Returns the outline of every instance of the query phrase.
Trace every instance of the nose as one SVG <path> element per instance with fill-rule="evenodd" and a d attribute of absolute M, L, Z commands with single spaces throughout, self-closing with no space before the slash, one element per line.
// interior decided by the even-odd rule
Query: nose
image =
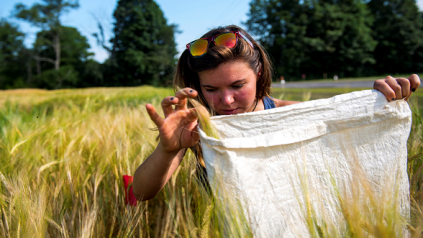
<path fill-rule="evenodd" d="M 232 92 L 228 91 L 224 91 L 222 94 L 221 99 L 221 103 L 225 105 L 231 105 L 234 101 L 234 96 Z"/>

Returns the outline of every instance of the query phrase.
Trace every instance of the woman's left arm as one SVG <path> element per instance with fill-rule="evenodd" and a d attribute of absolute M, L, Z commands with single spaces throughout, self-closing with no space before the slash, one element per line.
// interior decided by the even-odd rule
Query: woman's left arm
<path fill-rule="evenodd" d="M 389 101 L 393 101 L 399 99 L 403 99 L 407 100 L 411 95 L 411 94 L 417 90 L 420 85 L 420 78 L 416 73 L 407 78 L 395 78 L 391 76 L 388 76 L 383 79 L 376 80 L 374 83 L 374 89 L 378 90 L 384 94 Z"/>

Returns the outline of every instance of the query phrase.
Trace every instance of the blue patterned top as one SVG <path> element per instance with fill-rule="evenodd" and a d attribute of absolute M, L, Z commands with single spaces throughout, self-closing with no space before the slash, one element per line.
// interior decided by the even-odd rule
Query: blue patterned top
<path fill-rule="evenodd" d="M 270 109 L 276 108 L 275 102 L 270 99 L 270 98 L 266 96 L 266 97 L 263 98 L 264 108 L 265 110 Z"/>

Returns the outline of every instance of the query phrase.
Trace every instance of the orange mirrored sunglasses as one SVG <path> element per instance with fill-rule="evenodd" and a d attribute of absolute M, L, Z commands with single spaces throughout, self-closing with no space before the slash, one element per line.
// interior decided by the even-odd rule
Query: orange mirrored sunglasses
<path fill-rule="evenodd" d="M 236 31 L 232 31 L 230 32 L 226 32 L 212 37 L 206 38 L 201 38 L 197 40 L 191 42 L 186 45 L 187 48 L 193 57 L 200 57 L 207 53 L 207 50 L 210 42 L 214 42 L 215 45 L 219 45 L 224 46 L 231 48 L 235 47 L 239 37 L 243 38 L 254 50 L 254 47 L 250 40 L 241 33 L 242 32 Z"/>

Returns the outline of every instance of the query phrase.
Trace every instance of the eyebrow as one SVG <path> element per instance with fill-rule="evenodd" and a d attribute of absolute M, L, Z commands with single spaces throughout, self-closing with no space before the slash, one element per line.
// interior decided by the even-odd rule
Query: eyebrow
<path fill-rule="evenodd" d="M 246 79 L 240 79 L 242 80 L 238 80 L 232 83 L 231 85 L 234 85 L 244 81 L 246 81 Z M 204 87 L 210 87 L 214 88 L 214 86 L 208 85 L 201 85 Z"/>

